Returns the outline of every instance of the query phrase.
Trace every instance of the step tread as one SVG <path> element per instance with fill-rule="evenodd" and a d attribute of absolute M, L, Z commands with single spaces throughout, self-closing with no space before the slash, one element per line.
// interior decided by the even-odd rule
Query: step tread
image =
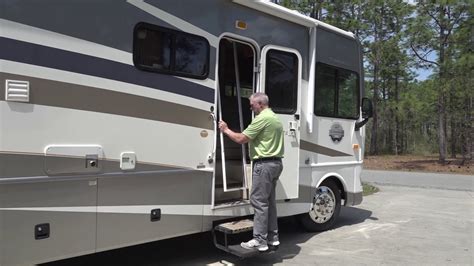
<path fill-rule="evenodd" d="M 246 258 L 255 256 L 256 255 L 261 254 L 259 253 L 261 252 L 256 249 L 246 249 L 241 247 L 240 244 L 238 245 L 232 245 L 228 246 L 229 252 L 233 254 L 242 258 Z"/>
<path fill-rule="evenodd" d="M 215 229 L 222 232 L 230 234 L 234 234 L 249 231 L 253 229 L 253 221 L 249 219 L 244 219 L 246 220 L 234 221 L 225 223 L 217 225 Z"/>

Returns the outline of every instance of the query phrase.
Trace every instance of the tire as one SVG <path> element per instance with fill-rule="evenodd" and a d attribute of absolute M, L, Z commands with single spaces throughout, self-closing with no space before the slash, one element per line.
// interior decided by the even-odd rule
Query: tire
<path fill-rule="evenodd" d="M 312 200 L 311 210 L 307 213 L 302 214 L 298 217 L 303 228 L 311 232 L 325 231 L 329 229 L 333 226 L 339 215 L 341 207 L 341 192 L 336 184 L 333 180 L 326 180 L 318 187 L 315 195 Z"/>

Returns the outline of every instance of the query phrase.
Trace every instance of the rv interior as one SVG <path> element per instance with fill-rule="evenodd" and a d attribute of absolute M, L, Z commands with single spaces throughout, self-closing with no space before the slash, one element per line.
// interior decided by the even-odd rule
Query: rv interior
<path fill-rule="evenodd" d="M 218 68 L 219 82 L 219 86 L 217 119 L 225 121 L 232 130 L 237 132 L 241 132 L 251 123 L 252 115 L 248 97 L 254 92 L 256 80 L 254 75 L 255 57 L 255 51 L 252 45 L 234 39 L 222 38 L 219 44 L 219 64 Z M 215 189 L 215 205 L 237 202 L 248 199 L 248 190 L 251 183 L 250 174 L 250 159 L 248 153 L 248 144 L 241 145 L 234 142 L 227 137 L 218 132 L 216 140 Z"/>

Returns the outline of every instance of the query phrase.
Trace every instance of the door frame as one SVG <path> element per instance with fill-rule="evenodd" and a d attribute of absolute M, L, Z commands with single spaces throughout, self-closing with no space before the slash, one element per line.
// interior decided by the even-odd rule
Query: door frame
<path fill-rule="evenodd" d="M 218 38 L 218 44 L 216 48 L 215 75 L 215 92 L 214 105 L 216 105 L 215 111 L 217 110 L 218 98 L 218 93 L 220 93 L 219 78 L 219 63 L 220 47 L 220 43 L 223 39 L 227 39 L 244 44 L 250 46 L 254 53 L 253 73 L 253 82 L 254 92 L 258 91 L 259 83 L 258 67 L 260 60 L 260 47 L 256 41 L 250 38 L 233 33 L 229 32 L 223 32 Z M 221 134 L 221 139 L 222 141 L 223 134 L 219 132 L 217 125 L 218 124 L 217 117 L 213 112 L 211 112 L 214 119 L 214 134 L 212 156 L 214 164 L 213 176 L 212 181 L 212 202 L 211 207 L 212 209 L 216 208 L 215 204 L 216 165 L 217 134 Z M 228 191 L 241 190 L 245 190 L 249 188 L 248 183 L 244 176 L 244 187 L 242 188 L 226 190 Z M 222 162 L 226 163 L 225 162 L 225 154 L 222 158 Z M 242 202 L 242 204 L 237 205 L 249 204 L 249 202 Z M 223 178 L 226 178 L 225 173 L 223 173 Z M 225 171 L 225 166 L 223 166 L 222 170 Z M 224 149 L 221 147 L 222 151 Z"/>
<path fill-rule="evenodd" d="M 296 54 L 298 61 L 297 99 L 296 110 L 294 114 L 281 114 L 277 113 L 277 116 L 293 116 L 293 121 L 288 121 L 288 124 L 293 123 L 295 129 L 294 136 L 298 144 L 295 148 L 287 142 L 285 146 L 285 154 L 289 154 L 290 148 L 293 153 L 292 156 L 284 156 L 283 160 L 284 168 L 277 185 L 276 192 L 276 199 L 293 199 L 299 197 L 299 169 L 300 164 L 299 160 L 300 154 L 301 128 L 301 107 L 302 101 L 301 97 L 302 93 L 302 58 L 300 52 L 295 49 L 276 45 L 268 44 L 263 47 L 261 51 L 260 64 L 261 69 L 260 72 L 260 81 L 258 89 L 259 92 L 265 92 L 266 66 L 266 59 L 268 51 L 275 50 Z M 283 124 L 285 139 L 292 138 L 290 126 L 286 124 Z M 288 170 L 292 168 L 296 169 L 296 176 L 285 176 Z M 296 119 L 296 115 L 298 115 L 299 119 Z M 284 131 L 287 126 L 288 130 Z"/>

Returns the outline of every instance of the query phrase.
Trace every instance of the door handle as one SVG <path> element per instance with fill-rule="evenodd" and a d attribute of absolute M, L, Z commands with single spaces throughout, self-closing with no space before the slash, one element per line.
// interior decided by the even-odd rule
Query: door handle
<path fill-rule="evenodd" d="M 296 132 L 298 125 L 297 121 L 289 121 L 288 126 L 289 130 L 295 132 Z"/>
<path fill-rule="evenodd" d="M 209 115 L 209 119 L 215 122 L 216 122 L 216 114 L 215 116 L 214 112 L 211 112 Z"/>
<path fill-rule="evenodd" d="M 296 132 L 298 125 L 297 121 L 289 121 L 288 124 L 288 135 L 291 136 L 296 137 Z"/>

